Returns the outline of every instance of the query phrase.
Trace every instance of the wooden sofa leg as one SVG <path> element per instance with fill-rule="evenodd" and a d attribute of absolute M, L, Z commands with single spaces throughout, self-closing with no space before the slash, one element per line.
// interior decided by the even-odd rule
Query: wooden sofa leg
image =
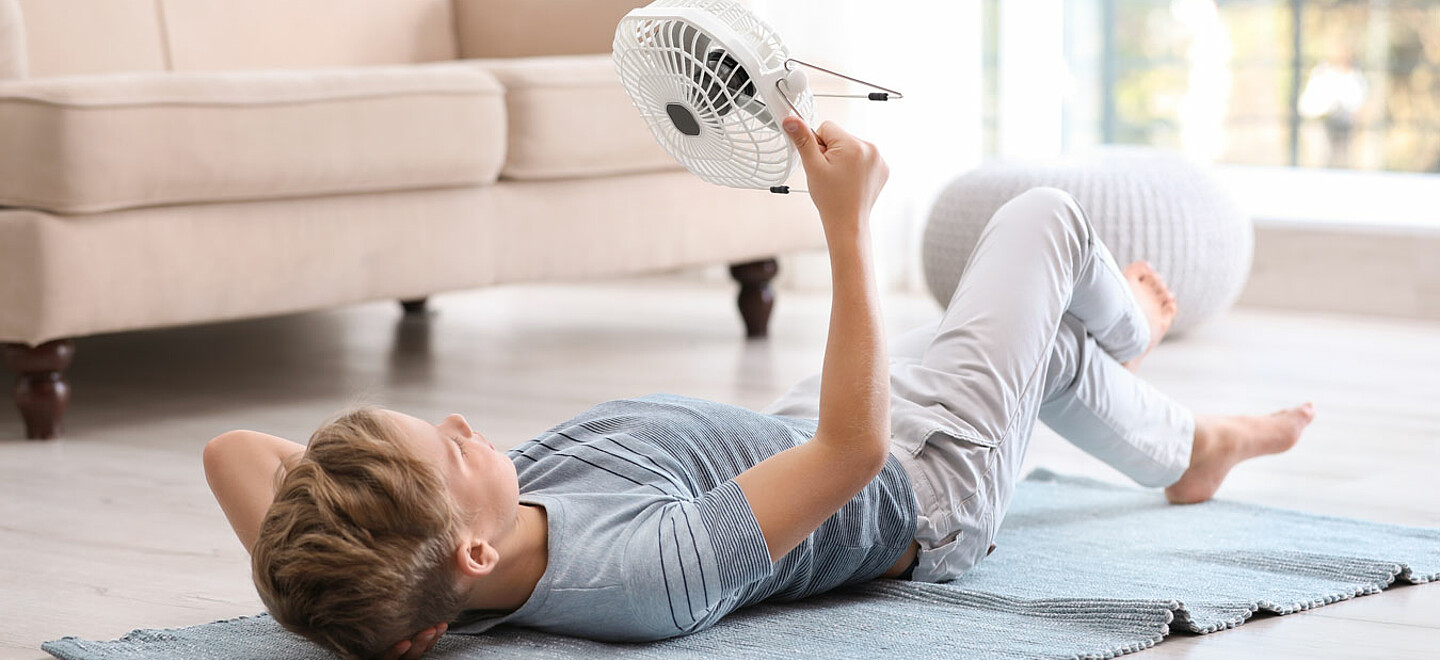
<path fill-rule="evenodd" d="M 402 307 L 406 316 L 422 316 L 427 312 L 428 298 L 420 298 L 416 299 L 406 300 L 399 301 Z"/>
<path fill-rule="evenodd" d="M 730 273 L 741 285 L 738 301 L 738 305 L 746 326 L 748 338 L 762 338 L 767 336 L 769 319 L 774 303 L 774 293 L 770 284 L 779 271 L 777 260 L 772 258 L 757 261 L 737 264 L 730 266 Z"/>
<path fill-rule="evenodd" d="M 17 343 L 4 344 L 4 358 L 8 367 L 20 376 L 14 390 L 14 398 L 25 422 L 27 439 L 52 439 L 62 434 L 63 415 L 70 398 L 69 384 L 64 380 L 64 372 L 72 363 L 75 350 L 74 340 L 64 339 L 48 342 L 34 347 Z"/>

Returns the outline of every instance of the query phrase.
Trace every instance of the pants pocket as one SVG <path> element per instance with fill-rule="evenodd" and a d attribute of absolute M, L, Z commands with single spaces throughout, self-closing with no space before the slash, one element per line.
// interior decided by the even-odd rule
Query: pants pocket
<path fill-rule="evenodd" d="M 988 541 L 984 541 L 981 534 L 974 530 L 961 527 L 955 532 L 953 538 L 949 538 L 942 544 L 927 550 L 922 546 L 912 580 L 931 582 L 947 582 L 957 579 L 975 567 L 984 556 L 984 550 L 988 550 Z"/>
<path fill-rule="evenodd" d="M 996 439 L 988 438 L 973 432 L 938 427 L 926 435 L 924 444 L 928 445 L 934 442 L 951 442 L 994 449 L 1000 446 L 1000 442 Z"/>
<path fill-rule="evenodd" d="M 913 457 L 917 456 L 923 451 L 926 440 L 927 439 L 910 434 L 900 434 L 891 436 L 892 447 L 901 451 L 907 455 Z"/>

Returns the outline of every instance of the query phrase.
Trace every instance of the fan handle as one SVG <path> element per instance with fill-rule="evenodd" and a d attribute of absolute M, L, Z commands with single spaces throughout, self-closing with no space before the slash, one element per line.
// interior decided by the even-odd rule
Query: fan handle
<path fill-rule="evenodd" d="M 873 88 L 884 92 L 863 94 L 811 94 L 816 97 L 849 98 L 864 98 L 874 101 L 887 101 L 891 98 L 900 99 L 904 98 L 903 94 L 895 90 L 862 80 L 810 63 L 793 58 L 785 60 L 785 69 L 789 71 L 793 70 L 793 65 L 797 64 Z M 775 83 L 777 89 L 780 93 L 781 98 L 785 100 L 796 116 L 803 116 L 791 100 L 788 88 L 788 77 L 778 77 Z M 772 192 L 781 192 L 776 190 L 772 188 Z M 810 130 L 815 133 L 814 129 Z"/>
<path fill-rule="evenodd" d="M 864 98 L 874 101 L 887 101 L 892 97 L 896 99 L 904 99 L 902 93 L 812 64 L 792 58 L 788 58 L 785 63 L 785 70 L 792 71 L 794 63 L 873 88 L 883 90 L 882 92 L 863 95 L 851 94 L 812 94 L 816 97 L 851 98 Z M 778 77 L 775 83 L 777 89 L 780 93 L 781 98 L 785 100 L 796 116 L 803 116 L 791 100 L 788 88 L 788 77 Z M 809 194 L 808 190 L 791 188 L 789 185 L 771 186 L 768 191 L 777 194 L 804 193 Z M 812 127 L 811 132 L 818 138 L 818 134 Z"/>
<path fill-rule="evenodd" d="M 792 64 L 797 64 L 876 89 L 883 91 L 879 93 L 871 93 L 863 95 L 855 94 L 815 94 L 812 96 L 821 97 L 846 98 L 863 98 L 876 101 L 887 101 L 892 97 L 896 99 L 903 99 L 903 93 L 855 78 L 844 74 L 793 58 L 788 58 L 785 63 L 785 68 L 788 72 L 793 69 Z M 777 81 L 777 88 L 780 81 L 785 79 L 780 77 Z"/>

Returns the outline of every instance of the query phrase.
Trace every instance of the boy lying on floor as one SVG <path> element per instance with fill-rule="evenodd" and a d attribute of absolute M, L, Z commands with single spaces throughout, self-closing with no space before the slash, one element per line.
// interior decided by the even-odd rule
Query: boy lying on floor
<path fill-rule="evenodd" d="M 765 600 L 792 600 L 878 577 L 938 582 L 955 579 L 986 556 L 1010 501 L 1036 419 L 1145 486 L 1161 487 L 1176 504 L 1209 499 L 1235 463 L 1292 447 L 1315 413 L 1310 404 L 1260 417 L 1196 417 L 1133 374 L 1168 328 L 1177 308 L 1161 277 L 1141 261 L 1121 271 L 1072 197 L 1055 189 L 1031 189 L 1000 208 L 986 227 L 942 319 L 899 338 L 887 354 L 871 260 L 868 217 L 889 171 L 874 147 L 827 121 L 815 134 L 793 116 L 784 124 L 801 156 L 828 243 L 833 279 L 832 313 L 822 373 L 800 383 L 763 412 L 665 394 L 601 404 L 502 454 L 456 414 L 435 425 L 394 411 L 370 408 L 344 413 L 315 432 L 307 447 L 272 436 L 239 430 L 214 438 L 203 452 L 207 479 L 227 518 L 252 557 L 254 580 L 264 605 L 281 625 L 347 657 L 419 658 L 444 631 L 479 634 L 501 622 L 598 640 L 656 640 L 704 630 L 735 609 Z"/>

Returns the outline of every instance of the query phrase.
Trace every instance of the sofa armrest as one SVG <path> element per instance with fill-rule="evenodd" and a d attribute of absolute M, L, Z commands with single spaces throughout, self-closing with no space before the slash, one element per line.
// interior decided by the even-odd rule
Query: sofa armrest
<path fill-rule="evenodd" d="M 462 58 L 496 58 L 609 53 L 617 24 L 630 10 L 649 4 L 649 0 L 454 0 L 459 49 Z"/>
<path fill-rule="evenodd" d="M 0 0 L 0 80 L 27 78 L 29 73 L 26 35 L 20 7 L 17 0 Z"/>

